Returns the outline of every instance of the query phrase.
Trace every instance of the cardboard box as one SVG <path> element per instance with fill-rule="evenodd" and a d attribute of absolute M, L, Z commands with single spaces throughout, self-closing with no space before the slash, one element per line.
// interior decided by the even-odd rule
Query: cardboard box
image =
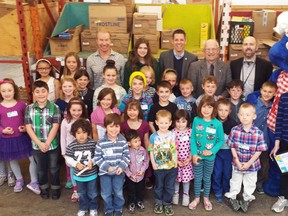
<path fill-rule="evenodd" d="M 84 52 L 96 52 L 98 48 L 96 40 L 96 32 L 92 32 L 88 29 L 85 29 L 81 34 L 81 51 Z"/>
<path fill-rule="evenodd" d="M 200 48 L 204 48 L 204 46 L 206 42 L 209 38 L 209 24 L 207 23 L 201 23 L 200 36 Z"/>
<path fill-rule="evenodd" d="M 150 13 L 152 14 L 144 13 L 134 13 L 133 16 L 133 34 L 137 34 L 141 35 L 146 34 L 156 35 L 157 31 L 157 14 Z"/>
<path fill-rule="evenodd" d="M 80 50 L 80 34 L 82 31 L 84 27 L 84 25 L 79 25 L 72 29 L 68 29 L 65 31 L 61 33 L 61 34 L 66 33 L 67 33 L 71 36 L 70 37 L 64 38 L 59 37 L 60 33 L 59 35 L 49 38 L 50 45 L 51 55 L 60 56 L 64 56 L 69 52 L 74 52 L 78 53 Z"/>
<path fill-rule="evenodd" d="M 111 40 L 112 42 L 111 47 L 113 50 L 122 54 L 127 54 L 128 52 L 129 40 L 130 34 L 128 33 L 118 33 L 116 34 L 112 34 L 111 36 Z"/>
<path fill-rule="evenodd" d="M 276 21 L 276 11 L 272 10 L 257 10 L 252 12 L 252 18 L 254 22 L 254 32 L 253 36 L 258 39 L 258 38 L 265 39 L 263 38 L 271 39 L 273 34 L 273 28 L 275 27 Z"/>
<path fill-rule="evenodd" d="M 161 49 L 169 49 L 173 48 L 172 39 L 172 35 L 174 30 L 166 30 L 168 29 L 164 30 L 161 33 Z"/>
<path fill-rule="evenodd" d="M 157 31 L 162 31 L 163 29 L 162 11 L 162 6 L 140 6 L 137 8 L 139 13 L 147 13 L 149 14 L 154 13 L 152 14 L 156 13 L 157 15 L 157 20 L 156 27 Z"/>
<path fill-rule="evenodd" d="M 144 34 L 146 35 L 134 35 L 134 46 L 137 39 L 138 39 L 142 37 L 147 38 L 145 39 L 149 40 L 150 47 L 152 55 L 153 54 L 157 54 L 159 50 L 159 33 L 158 33 L 154 35 Z"/>
<path fill-rule="evenodd" d="M 229 56 L 228 56 L 230 61 L 236 60 L 237 59 L 241 57 L 243 57 L 242 46 L 242 44 L 230 44 L 229 47 Z"/>
<path fill-rule="evenodd" d="M 127 32 L 127 24 L 126 11 L 126 7 L 123 5 L 102 5 L 92 4 L 90 5 L 89 6 L 89 19 L 90 31 L 98 31 L 102 28 L 104 28 L 110 32 L 125 33 Z"/>
<path fill-rule="evenodd" d="M 125 5 L 126 9 L 126 12 L 129 13 L 133 13 L 135 9 L 135 0 L 110 0 L 110 3 L 115 4 L 121 4 Z"/>

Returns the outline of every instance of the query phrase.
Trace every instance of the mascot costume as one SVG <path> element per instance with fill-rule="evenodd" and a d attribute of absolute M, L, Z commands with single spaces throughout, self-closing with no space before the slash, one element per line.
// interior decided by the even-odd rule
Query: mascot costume
<path fill-rule="evenodd" d="M 280 14 L 277 19 L 277 25 L 273 30 L 283 36 L 282 37 L 281 40 L 274 44 L 271 48 L 269 52 L 270 61 L 280 69 L 275 70 L 269 80 L 276 83 L 278 88 L 273 102 L 272 106 L 268 115 L 267 125 L 270 130 L 270 135 L 271 144 L 269 147 L 269 151 L 273 150 L 275 140 L 274 138 L 276 118 L 277 116 L 278 106 L 281 95 L 288 92 L 288 11 L 287 11 Z M 280 172 L 275 162 L 270 159 L 270 166 L 268 179 L 265 183 L 263 187 L 265 193 L 272 196 L 278 196 L 281 194 L 280 187 Z M 284 206 L 282 211 L 284 210 Z M 287 186 L 288 188 L 288 181 Z"/>

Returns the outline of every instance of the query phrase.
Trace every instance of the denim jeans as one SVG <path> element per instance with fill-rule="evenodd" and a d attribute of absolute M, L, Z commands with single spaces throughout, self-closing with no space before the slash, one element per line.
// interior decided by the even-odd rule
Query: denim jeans
<path fill-rule="evenodd" d="M 155 180 L 155 185 L 154 189 L 155 199 L 156 204 L 165 205 L 171 205 L 172 201 L 172 198 L 175 191 L 175 184 L 176 178 L 178 174 L 178 168 L 173 168 L 171 169 L 166 169 L 154 170 Z"/>
<path fill-rule="evenodd" d="M 107 213 L 112 213 L 115 211 L 122 211 L 122 208 L 125 202 L 123 195 L 123 187 L 125 176 L 124 172 L 123 174 L 117 175 L 101 175 L 100 177 L 101 195 L 104 202 L 104 212 Z M 112 196 L 114 196 L 114 201 L 112 197 Z"/>
<path fill-rule="evenodd" d="M 86 182 L 76 181 L 78 188 L 77 192 L 78 192 L 80 198 L 79 201 L 79 210 L 84 211 L 92 210 L 96 210 L 98 209 L 97 194 L 97 178 L 94 179 Z"/>
<path fill-rule="evenodd" d="M 60 181 L 59 177 L 60 171 L 59 158 L 60 152 L 60 148 L 58 147 L 57 149 L 51 150 L 44 153 L 42 151 L 38 150 L 34 150 L 33 152 L 33 156 L 35 160 L 37 169 L 38 177 L 39 184 L 41 189 L 47 189 L 49 188 L 48 177 L 48 170 L 50 171 L 51 185 L 51 189 L 60 189 Z"/>

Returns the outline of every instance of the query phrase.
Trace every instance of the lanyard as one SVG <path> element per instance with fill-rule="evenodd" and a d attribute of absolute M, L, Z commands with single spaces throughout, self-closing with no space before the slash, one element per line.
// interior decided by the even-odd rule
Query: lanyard
<path fill-rule="evenodd" d="M 245 87 L 245 85 L 253 70 L 255 66 L 255 63 L 253 63 L 253 66 L 248 74 L 247 78 L 246 78 L 244 82 L 244 76 L 243 63 L 241 69 L 242 76 L 242 80 L 244 85 Z M 248 66 L 249 68 L 249 65 Z"/>

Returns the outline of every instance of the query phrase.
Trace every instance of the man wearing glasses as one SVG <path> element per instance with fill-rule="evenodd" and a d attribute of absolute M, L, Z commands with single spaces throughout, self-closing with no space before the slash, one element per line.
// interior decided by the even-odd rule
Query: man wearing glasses
<path fill-rule="evenodd" d="M 229 64 L 219 60 L 219 54 L 220 50 L 219 45 L 217 41 L 213 39 L 210 39 L 206 41 L 203 51 L 204 53 L 204 60 L 199 61 L 191 63 L 188 73 L 188 78 L 192 81 L 194 88 L 194 97 L 197 98 L 204 93 L 202 86 L 202 82 L 203 78 L 210 75 L 216 77 L 217 81 L 217 89 L 215 95 L 220 97 L 222 96 L 227 97 L 226 85 L 231 81 L 231 72 Z"/>

